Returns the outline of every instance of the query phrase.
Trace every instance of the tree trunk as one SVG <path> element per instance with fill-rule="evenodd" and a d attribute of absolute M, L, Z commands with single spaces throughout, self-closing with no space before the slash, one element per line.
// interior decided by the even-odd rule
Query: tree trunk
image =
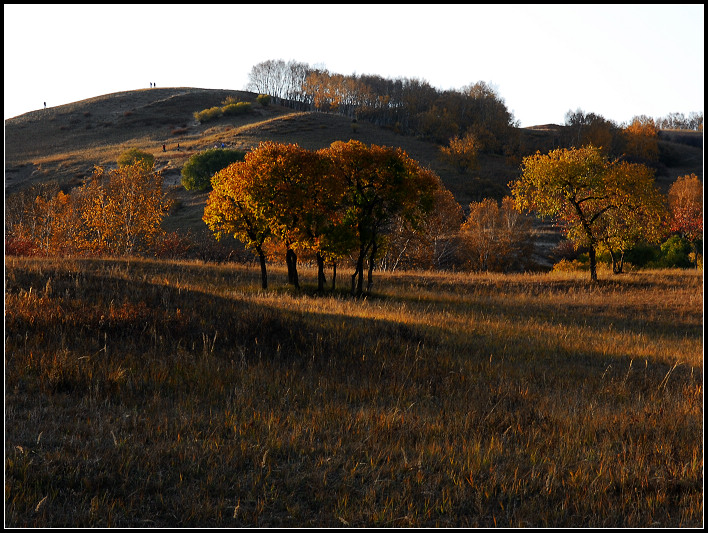
<path fill-rule="evenodd" d="M 596 250 L 594 246 L 591 246 L 589 249 L 590 271 L 591 282 L 597 282 L 596 254 Z"/>
<path fill-rule="evenodd" d="M 257 251 L 259 256 L 261 273 L 262 285 L 262 289 L 267 289 L 267 279 L 266 260 L 264 252 L 259 249 Z"/>
<path fill-rule="evenodd" d="M 373 287 L 373 273 L 375 258 L 377 251 L 377 246 L 375 240 L 372 247 L 371 254 L 369 258 L 369 263 L 367 285 L 367 292 L 371 291 Z"/>
<path fill-rule="evenodd" d="M 286 252 L 286 262 L 288 270 L 288 283 L 292 284 L 296 289 L 300 289 L 297 271 L 297 257 L 294 251 L 289 247 Z"/>
<path fill-rule="evenodd" d="M 619 274 L 623 273 L 623 263 L 624 251 L 619 251 L 616 253 L 610 250 L 610 254 L 612 259 L 613 274 Z M 619 257 L 616 256 L 619 255 Z"/>
<path fill-rule="evenodd" d="M 351 295 L 357 297 L 362 295 L 363 289 L 363 272 L 364 260 L 368 247 L 364 248 L 364 246 L 362 246 L 358 257 L 354 274 L 352 276 L 352 286 Z"/>
<path fill-rule="evenodd" d="M 324 259 L 318 252 L 316 255 L 316 260 L 318 268 L 318 291 L 321 292 L 324 290 L 324 285 L 326 281 L 324 270 Z"/>

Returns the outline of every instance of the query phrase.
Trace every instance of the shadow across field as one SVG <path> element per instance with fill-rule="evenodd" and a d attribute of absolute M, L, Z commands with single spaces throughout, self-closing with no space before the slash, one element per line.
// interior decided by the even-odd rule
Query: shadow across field
<path fill-rule="evenodd" d="M 611 347 L 568 340 L 581 330 L 591 337 L 612 332 L 670 342 L 679 339 L 701 339 L 702 328 L 693 315 L 684 321 L 661 314 L 642 315 L 622 301 L 618 292 L 618 306 L 580 302 L 598 289 L 579 282 L 550 282 L 545 289 L 520 291 L 521 298 L 513 298 L 516 287 L 472 283 L 393 295 L 374 295 L 362 302 L 345 298 L 294 294 L 289 305 L 252 289 L 241 289 L 255 273 L 222 269 L 217 283 L 235 286 L 229 298 L 188 286 L 188 280 L 199 279 L 203 286 L 214 269 L 203 265 L 155 266 L 147 264 L 99 273 L 43 270 L 13 273 L 5 294 L 36 294 L 36 312 L 17 316 L 10 312 L 7 322 L 7 339 L 35 339 L 46 346 L 53 343 L 82 357 L 97 353 L 151 354 L 149 359 L 208 355 L 244 365 L 260 360 L 326 372 L 329 380 L 369 374 L 372 366 L 383 365 L 379 378 L 398 380 L 405 358 L 412 353 L 423 353 L 428 359 L 418 365 L 437 373 L 440 365 L 452 368 L 463 362 L 480 368 L 490 360 L 529 369 L 529 376 L 552 367 L 555 376 L 598 376 L 613 368 L 620 372 L 640 353 L 614 352 Z M 663 377 L 681 356 L 677 353 L 673 361 L 650 358 L 655 374 Z M 575 292 L 577 303 L 543 302 L 555 294 Z M 320 308 L 306 305 L 308 301 L 335 301 Z M 675 372 L 691 372 L 690 365 L 684 365 Z M 342 301 L 339 311 L 328 311 Z M 436 320 L 443 313 L 448 320 Z"/>
<path fill-rule="evenodd" d="M 563 322 L 529 315 L 526 291 L 510 291 L 493 306 L 484 281 L 411 288 L 411 278 L 388 277 L 379 294 L 363 299 L 297 293 L 287 288 L 259 291 L 257 268 L 151 262 L 26 260 L 6 262 L 6 524 L 11 526 L 310 527 L 411 525 L 424 527 L 697 525 L 701 522 L 702 500 L 700 339 L 692 339 L 683 355 L 647 327 L 640 343 L 621 333 L 606 337 L 573 309 Z M 540 301 L 531 312 L 551 315 Z"/>

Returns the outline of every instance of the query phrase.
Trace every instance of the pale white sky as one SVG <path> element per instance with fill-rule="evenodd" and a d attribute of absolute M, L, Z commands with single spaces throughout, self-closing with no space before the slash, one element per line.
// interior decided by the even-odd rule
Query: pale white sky
<path fill-rule="evenodd" d="M 387 78 L 406 77 L 423 79 L 439 89 L 457 89 L 480 80 L 492 84 L 522 126 L 564 122 L 566 111 L 581 109 L 621 123 L 641 114 L 657 118 L 672 112 L 704 111 L 704 5 L 404 5 L 271 5 L 70 5 L 4 4 L 5 119 L 42 108 L 45 101 L 49 107 L 119 91 L 148 88 L 152 81 L 159 87 L 177 86 L 243 90 L 253 65 L 269 59 L 296 60 L 344 74 L 377 74 Z"/>

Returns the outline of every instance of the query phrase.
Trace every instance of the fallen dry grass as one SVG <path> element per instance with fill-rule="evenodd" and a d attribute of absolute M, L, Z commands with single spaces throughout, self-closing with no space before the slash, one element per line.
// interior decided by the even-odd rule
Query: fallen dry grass
<path fill-rule="evenodd" d="M 300 294 L 277 282 L 286 275 L 274 267 L 270 292 L 261 291 L 256 267 L 134 260 L 6 259 L 5 525 L 34 527 L 245 526 L 495 526 L 562 527 L 703 526 L 702 274 L 684 271 L 653 271 L 628 274 L 590 285 L 583 274 L 533 275 L 379 274 L 374 295 L 360 301 L 341 294 L 318 295 L 307 285 Z"/>

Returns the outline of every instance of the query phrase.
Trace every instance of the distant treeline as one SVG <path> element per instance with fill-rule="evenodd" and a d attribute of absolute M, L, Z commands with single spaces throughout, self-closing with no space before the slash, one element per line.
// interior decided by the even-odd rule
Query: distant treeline
<path fill-rule="evenodd" d="M 439 91 L 424 80 L 413 78 L 388 79 L 377 75 L 343 75 L 295 61 L 269 60 L 253 66 L 249 76 L 248 90 L 272 96 L 274 103 L 288 105 L 297 109 L 336 112 L 357 120 L 362 120 L 409 135 L 415 135 L 444 144 L 452 137 L 474 134 L 481 149 L 490 152 L 501 152 L 512 127 L 517 125 L 512 114 L 494 88 L 481 81 L 458 90 Z"/>
<path fill-rule="evenodd" d="M 513 129 L 519 125 L 494 87 L 482 81 L 466 86 L 459 90 L 440 90 L 431 86 L 427 81 L 415 78 L 388 79 L 378 75 L 346 75 L 329 72 L 325 67 L 312 67 L 308 64 L 296 61 L 268 60 L 252 67 L 247 88 L 252 91 L 271 96 L 276 104 L 286 105 L 299 110 L 336 112 L 357 120 L 363 120 L 408 135 L 415 135 L 445 145 L 452 138 L 473 135 L 479 150 L 490 153 L 513 153 L 516 140 Z M 599 115 L 572 110 L 567 113 L 565 126 L 569 127 L 564 144 L 581 141 L 586 129 L 596 129 L 600 125 L 614 137 L 621 131 L 625 131 L 638 121 L 643 124 L 651 123 L 653 130 L 684 130 L 703 131 L 703 112 L 694 112 L 686 116 L 679 112 L 655 119 L 644 116 L 636 117 L 628 124 L 618 124 Z"/>

